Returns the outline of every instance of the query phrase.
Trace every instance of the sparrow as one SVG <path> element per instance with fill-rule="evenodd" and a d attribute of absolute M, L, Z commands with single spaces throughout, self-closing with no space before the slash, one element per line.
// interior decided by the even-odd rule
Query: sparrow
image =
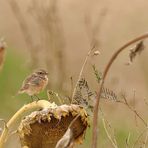
<path fill-rule="evenodd" d="M 48 72 L 42 69 L 38 70 L 27 77 L 23 82 L 22 86 L 18 92 L 18 94 L 26 93 L 27 94 L 30 96 L 31 96 L 33 102 L 33 96 L 37 97 L 39 101 L 39 99 L 37 95 L 38 94 L 43 90 L 44 90 L 48 83 L 48 79 L 47 74 L 48 76 Z"/>

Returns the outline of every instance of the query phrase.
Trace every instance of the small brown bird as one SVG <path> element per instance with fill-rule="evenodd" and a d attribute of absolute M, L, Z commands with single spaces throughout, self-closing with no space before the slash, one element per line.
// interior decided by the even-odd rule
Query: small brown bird
<path fill-rule="evenodd" d="M 30 95 L 33 101 L 33 96 L 35 96 L 39 99 L 37 95 L 38 94 L 47 86 L 48 82 L 48 76 L 47 78 L 48 72 L 44 71 L 46 70 L 40 69 L 42 70 L 39 70 L 30 75 L 24 80 L 21 88 L 18 93 L 20 94 L 25 93 L 29 95 L 29 97 Z"/>

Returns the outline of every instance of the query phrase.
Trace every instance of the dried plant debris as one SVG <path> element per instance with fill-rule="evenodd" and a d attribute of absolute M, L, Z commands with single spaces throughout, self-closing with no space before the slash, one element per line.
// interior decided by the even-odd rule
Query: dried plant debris
<path fill-rule="evenodd" d="M 4 119 L 0 119 L 0 122 L 3 122 L 4 125 L 3 128 L 0 128 L 0 135 L 1 135 L 4 129 L 8 129 L 7 126 L 7 124 L 5 120 Z"/>
<path fill-rule="evenodd" d="M 77 115 L 70 124 L 66 132 L 63 136 L 58 142 L 56 146 L 56 148 L 67 148 L 72 147 L 74 143 L 73 144 L 74 138 L 74 125 L 79 116 L 80 115 Z"/>
<path fill-rule="evenodd" d="M 78 86 L 76 90 L 76 94 L 75 95 L 72 103 L 75 104 L 81 105 L 82 106 L 87 109 L 91 109 L 89 110 L 93 111 L 94 102 L 97 95 L 95 91 L 91 91 L 89 87 L 88 82 L 83 78 L 79 81 Z M 110 100 L 115 101 L 119 100 L 118 99 L 118 98 L 115 92 L 107 88 L 103 87 L 101 93 L 101 98 Z"/>
<path fill-rule="evenodd" d="M 58 142 L 55 148 L 66 148 L 70 147 L 71 143 L 72 145 L 73 139 L 73 133 L 71 129 L 69 127 L 68 129 L 64 135 Z"/>
<path fill-rule="evenodd" d="M 104 88 L 103 86 L 101 93 L 101 98 L 112 100 L 117 101 L 117 95 L 111 90 L 107 88 Z"/>
<path fill-rule="evenodd" d="M 58 100 L 58 101 L 60 105 L 64 104 L 64 99 L 62 99 L 62 97 L 56 92 L 52 90 L 48 90 L 47 93 L 48 99 L 50 102 L 53 101 Z"/>
<path fill-rule="evenodd" d="M 95 50 L 97 51 L 94 51 L 93 55 L 95 56 L 100 55 L 100 51 L 99 50 Z"/>
<path fill-rule="evenodd" d="M 137 55 L 137 54 L 141 54 L 141 53 L 144 49 L 145 47 L 143 41 L 142 41 L 138 43 L 135 47 L 130 50 L 129 59 L 130 57 L 130 62 L 132 63 L 135 58 Z"/>
<path fill-rule="evenodd" d="M 95 65 L 92 65 L 93 70 L 98 83 L 100 83 L 100 82 L 102 79 L 102 73 L 101 72 L 97 72 L 99 71 L 97 70 Z"/>
<path fill-rule="evenodd" d="M 84 134 L 88 125 L 88 116 L 84 108 L 83 108 L 78 105 L 71 104 L 73 105 L 65 105 L 57 106 L 50 108 L 38 111 L 33 112 L 22 120 L 20 125 L 18 129 L 18 131 L 21 142 L 22 148 L 23 146 L 27 146 L 30 148 L 55 148 L 56 145 L 59 140 L 63 137 L 65 133 L 71 137 L 72 137 L 73 141 L 73 143 L 77 143 L 82 142 L 83 138 L 84 138 Z M 75 122 L 70 126 L 71 122 L 76 118 Z M 66 140 L 71 143 L 71 138 Z M 69 128 L 70 127 L 70 130 L 68 130 Z M 78 117 L 78 118 L 75 117 L 79 116 Z M 66 142 L 65 143 L 67 146 Z"/>
<path fill-rule="evenodd" d="M 72 103 L 80 105 L 86 108 L 91 108 L 93 103 L 94 98 L 95 96 L 94 97 L 94 92 L 91 91 L 88 85 L 88 82 L 84 79 L 86 78 L 81 78 L 81 80 L 79 81 L 77 86 L 75 95 Z"/>
<path fill-rule="evenodd" d="M 7 123 L 4 119 L 0 119 L 0 122 L 3 122 L 4 124 L 4 128 L 7 128 Z"/>

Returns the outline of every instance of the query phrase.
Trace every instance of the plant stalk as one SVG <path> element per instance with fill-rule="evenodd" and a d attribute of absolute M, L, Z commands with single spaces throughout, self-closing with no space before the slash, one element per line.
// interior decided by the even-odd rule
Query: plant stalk
<path fill-rule="evenodd" d="M 94 107 L 93 120 L 92 138 L 92 144 L 91 148 L 97 148 L 98 134 L 98 115 L 99 105 L 100 101 L 101 91 L 103 87 L 103 85 L 105 81 L 107 75 L 113 63 L 119 54 L 125 49 L 129 46 L 137 42 L 138 41 L 142 40 L 146 38 L 148 38 L 148 33 L 142 35 L 138 37 L 137 37 L 132 40 L 131 40 L 122 46 L 114 53 L 106 66 L 104 71 L 103 74 L 102 80 L 98 89 L 97 95 L 96 98 L 96 102 Z"/>

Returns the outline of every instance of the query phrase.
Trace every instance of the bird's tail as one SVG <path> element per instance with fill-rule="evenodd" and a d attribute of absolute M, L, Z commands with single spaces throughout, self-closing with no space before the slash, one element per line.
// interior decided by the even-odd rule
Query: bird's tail
<path fill-rule="evenodd" d="M 18 95 L 23 93 L 24 91 L 20 89 L 18 92 L 15 92 L 17 93 L 12 96 L 14 98 L 18 96 Z"/>
<path fill-rule="evenodd" d="M 24 93 L 25 89 L 23 88 L 21 88 L 17 93 L 17 95 Z"/>

